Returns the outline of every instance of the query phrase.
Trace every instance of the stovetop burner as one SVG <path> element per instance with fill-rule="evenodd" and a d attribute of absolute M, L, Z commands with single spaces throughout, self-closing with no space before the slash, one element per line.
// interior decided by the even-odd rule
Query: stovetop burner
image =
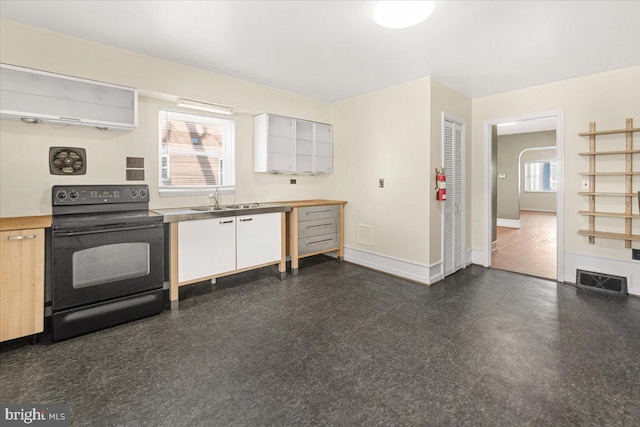
<path fill-rule="evenodd" d="M 147 185 L 80 185 L 76 186 L 53 186 L 52 191 L 52 208 L 53 214 L 52 223 L 53 229 L 85 227 L 108 225 L 122 225 L 135 224 L 143 222 L 162 222 L 162 216 L 148 210 L 149 194 L 149 189 Z"/>

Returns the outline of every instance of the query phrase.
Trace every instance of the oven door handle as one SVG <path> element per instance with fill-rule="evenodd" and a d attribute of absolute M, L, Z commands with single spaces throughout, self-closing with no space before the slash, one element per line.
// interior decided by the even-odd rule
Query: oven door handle
<path fill-rule="evenodd" d="M 65 237 L 81 235 L 95 234 L 99 233 L 116 232 L 153 228 L 162 227 L 162 224 L 153 224 L 155 225 L 150 225 L 130 227 L 114 228 L 110 229 L 94 230 L 87 231 L 67 232 L 61 232 L 59 231 L 54 233 L 54 236 L 59 237 Z"/>

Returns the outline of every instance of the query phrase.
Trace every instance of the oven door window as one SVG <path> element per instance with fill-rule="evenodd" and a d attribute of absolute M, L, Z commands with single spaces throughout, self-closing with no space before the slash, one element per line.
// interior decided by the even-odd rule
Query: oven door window
<path fill-rule="evenodd" d="M 150 269 L 150 244 L 141 242 L 135 243 L 123 243 L 107 245 L 86 249 L 73 253 L 72 260 L 72 287 L 77 289 L 125 280 L 149 275 Z"/>

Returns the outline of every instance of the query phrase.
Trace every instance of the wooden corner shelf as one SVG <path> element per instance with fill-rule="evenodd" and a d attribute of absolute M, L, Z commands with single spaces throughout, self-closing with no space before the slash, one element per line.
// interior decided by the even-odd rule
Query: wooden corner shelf
<path fill-rule="evenodd" d="M 579 230 L 578 235 L 587 236 L 590 244 L 595 244 L 595 238 L 603 238 L 625 240 L 625 248 L 631 248 L 632 241 L 640 241 L 640 235 L 632 235 L 632 219 L 640 220 L 640 215 L 633 214 L 633 198 L 638 196 L 633 190 L 633 178 L 640 175 L 640 171 L 633 171 L 633 156 L 640 154 L 640 150 L 633 148 L 633 132 L 640 132 L 640 128 L 633 128 L 633 118 L 627 118 L 625 129 L 601 130 L 596 130 L 596 122 L 589 123 L 589 132 L 579 132 L 578 136 L 589 136 L 589 151 L 577 154 L 589 157 L 589 171 L 578 174 L 589 178 L 589 191 L 578 192 L 579 195 L 589 196 L 589 209 L 578 211 L 580 215 L 588 216 L 589 224 L 589 230 Z M 614 134 L 625 134 L 625 150 L 597 151 L 596 146 L 596 135 L 611 135 Z M 602 155 L 624 155 L 624 170 L 601 172 L 596 172 L 596 158 Z M 624 197 L 624 212 L 608 212 L 596 210 L 596 200 L 598 196 Z M 596 192 L 596 181 L 597 177 L 621 177 L 624 184 L 624 192 Z M 596 231 L 596 217 L 621 218 L 624 222 L 624 233 Z"/>
<path fill-rule="evenodd" d="M 614 151 L 610 151 L 588 152 L 584 152 L 578 153 L 578 155 L 583 156 L 609 155 L 631 154 L 640 154 L 640 150 L 615 150 Z"/>
<path fill-rule="evenodd" d="M 640 132 L 640 128 L 636 128 L 630 127 L 632 128 L 616 129 L 612 130 L 592 131 L 578 133 L 579 136 L 594 136 L 599 135 L 620 134 L 627 133 Z"/>
<path fill-rule="evenodd" d="M 578 175 L 585 176 L 625 176 L 629 175 L 631 176 L 636 175 L 640 175 L 640 172 L 582 172 Z"/>
<path fill-rule="evenodd" d="M 607 192 L 580 192 L 577 194 L 585 196 L 604 196 L 623 197 L 637 197 L 637 193 L 629 193 Z"/>
<path fill-rule="evenodd" d="M 640 215 L 622 213 L 614 212 L 602 212 L 578 211 L 578 214 L 586 216 L 597 216 L 604 217 L 625 218 L 640 219 Z"/>
<path fill-rule="evenodd" d="M 583 236 L 604 238 L 615 239 L 629 241 L 640 241 L 640 235 L 626 234 L 622 233 L 604 232 L 600 231 L 578 230 L 578 234 Z"/>

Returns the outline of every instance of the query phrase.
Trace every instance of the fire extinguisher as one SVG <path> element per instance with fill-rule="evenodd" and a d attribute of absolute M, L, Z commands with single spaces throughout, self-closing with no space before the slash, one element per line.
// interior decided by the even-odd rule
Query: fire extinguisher
<path fill-rule="evenodd" d="M 443 167 L 440 171 L 436 168 L 435 170 L 436 174 L 436 199 L 439 201 L 446 201 L 446 179 L 445 170 Z"/>

